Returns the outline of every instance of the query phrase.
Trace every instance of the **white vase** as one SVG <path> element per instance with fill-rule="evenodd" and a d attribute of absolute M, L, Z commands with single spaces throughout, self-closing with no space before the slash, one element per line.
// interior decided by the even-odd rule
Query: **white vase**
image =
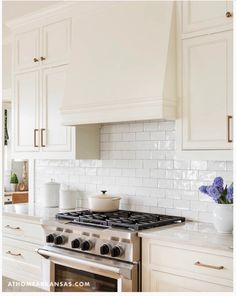
<path fill-rule="evenodd" d="M 213 222 L 216 230 L 220 233 L 232 233 L 233 227 L 233 204 L 216 204 L 214 209 L 213 212 Z"/>

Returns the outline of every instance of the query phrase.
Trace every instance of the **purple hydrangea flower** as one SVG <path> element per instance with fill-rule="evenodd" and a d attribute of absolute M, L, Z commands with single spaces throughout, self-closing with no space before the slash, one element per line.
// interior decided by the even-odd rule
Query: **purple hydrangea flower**
<path fill-rule="evenodd" d="M 223 182 L 224 184 L 223 179 L 222 177 L 216 177 L 214 180 L 212 185 L 215 187 L 222 188 L 223 190 Z"/>
<path fill-rule="evenodd" d="M 209 186 L 205 186 L 203 185 L 199 187 L 199 191 L 205 194 L 209 193 L 207 191 L 207 187 Z"/>
<path fill-rule="evenodd" d="M 217 187 L 213 186 L 208 186 L 206 190 L 207 190 L 207 194 L 211 197 L 212 197 L 212 199 L 216 202 L 218 202 L 219 196 L 220 198 L 220 193 Z"/>
<path fill-rule="evenodd" d="M 231 184 L 227 189 L 227 193 L 226 197 L 229 202 L 232 202 L 233 200 L 233 184 Z"/>

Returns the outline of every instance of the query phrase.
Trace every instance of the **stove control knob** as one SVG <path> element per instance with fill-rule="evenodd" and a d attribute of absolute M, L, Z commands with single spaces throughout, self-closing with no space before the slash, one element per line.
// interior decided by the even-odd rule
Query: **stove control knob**
<path fill-rule="evenodd" d="M 63 245 L 65 242 L 65 237 L 63 235 L 59 235 L 54 238 L 54 243 L 57 245 Z"/>
<path fill-rule="evenodd" d="M 111 250 L 111 256 L 114 257 L 118 257 L 122 255 L 123 253 L 123 249 L 119 246 L 114 246 Z"/>
<path fill-rule="evenodd" d="M 81 248 L 83 251 L 87 251 L 91 249 L 92 247 L 92 245 L 91 241 L 87 240 L 86 239 L 83 243 L 82 241 Z"/>
<path fill-rule="evenodd" d="M 46 236 L 46 242 L 49 243 L 53 243 L 54 242 L 55 234 L 50 234 Z"/>
<path fill-rule="evenodd" d="M 74 248 L 81 248 L 82 241 L 80 240 L 82 239 L 75 239 L 71 241 L 71 247 Z"/>
<path fill-rule="evenodd" d="M 106 255 L 110 253 L 110 246 L 107 244 L 103 244 L 100 248 L 100 254 L 102 255 Z"/>

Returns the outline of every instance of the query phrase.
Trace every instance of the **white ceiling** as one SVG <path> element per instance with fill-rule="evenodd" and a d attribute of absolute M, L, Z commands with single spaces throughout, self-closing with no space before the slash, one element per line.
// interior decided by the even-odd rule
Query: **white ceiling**
<path fill-rule="evenodd" d="M 2 12 L 3 32 L 3 37 L 4 39 L 8 37 L 10 33 L 8 28 L 7 28 L 5 24 L 9 21 L 15 19 L 16 19 L 25 15 L 30 14 L 36 11 L 47 7 L 51 5 L 55 5 L 60 2 L 63 2 L 61 1 L 37 1 L 33 0 L 23 1 L 19 1 L 4 0 L 6 1 L 2 1 Z"/>

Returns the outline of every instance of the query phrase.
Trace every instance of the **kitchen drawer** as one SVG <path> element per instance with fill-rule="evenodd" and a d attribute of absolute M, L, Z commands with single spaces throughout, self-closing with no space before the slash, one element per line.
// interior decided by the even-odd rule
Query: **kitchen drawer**
<path fill-rule="evenodd" d="M 39 266 L 41 263 L 41 257 L 35 250 L 37 247 L 37 245 L 13 239 L 4 237 L 3 240 L 3 257 L 7 258 L 12 259 L 17 262 L 22 262 L 33 265 Z"/>
<path fill-rule="evenodd" d="M 148 291 L 151 292 L 232 292 L 232 288 L 225 286 L 207 282 L 189 278 L 163 272 L 159 272 L 158 270 L 152 270 L 151 273 L 150 281 L 150 285 Z"/>
<path fill-rule="evenodd" d="M 10 236 L 14 238 L 23 240 L 36 243 L 42 244 L 44 240 L 44 234 L 41 225 L 28 222 L 17 219 L 6 217 L 5 218 L 4 216 L 2 226 L 3 224 L 3 234 L 7 236 Z"/>
<path fill-rule="evenodd" d="M 208 253 L 194 251 L 164 246 L 153 243 L 149 244 L 149 263 L 153 266 L 162 267 L 166 267 L 176 271 L 174 272 L 177 273 L 186 272 L 191 273 L 191 277 L 199 277 L 200 276 L 207 277 L 209 281 L 216 282 L 219 278 L 223 280 L 232 281 L 233 276 L 233 260 L 229 257 L 213 255 Z M 224 267 L 221 269 L 217 269 L 222 266 Z"/>
<path fill-rule="evenodd" d="M 3 266 L 3 275 L 20 281 L 41 281 L 41 256 L 39 256 L 35 250 L 40 246 L 34 244 L 4 237 L 3 238 L 3 246 L 2 250 Z"/>

